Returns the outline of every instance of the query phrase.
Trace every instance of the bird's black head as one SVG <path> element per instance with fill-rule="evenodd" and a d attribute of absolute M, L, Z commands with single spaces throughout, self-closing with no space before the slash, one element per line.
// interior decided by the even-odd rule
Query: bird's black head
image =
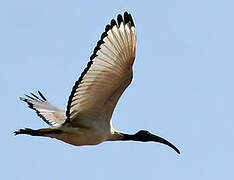
<path fill-rule="evenodd" d="M 126 134 L 121 134 L 123 135 L 123 139 L 121 140 L 127 140 L 140 141 L 145 142 L 152 141 L 162 143 L 166 145 L 167 145 L 172 148 L 179 154 L 180 154 L 180 151 L 171 143 L 165 139 L 153 134 L 148 131 L 144 130 L 141 130 L 136 133 L 132 135 Z"/>
<path fill-rule="evenodd" d="M 151 135 L 152 135 L 149 131 L 145 130 L 142 130 L 138 131 L 135 135 L 134 133 L 135 139 L 135 140 L 144 142 L 151 141 Z"/>

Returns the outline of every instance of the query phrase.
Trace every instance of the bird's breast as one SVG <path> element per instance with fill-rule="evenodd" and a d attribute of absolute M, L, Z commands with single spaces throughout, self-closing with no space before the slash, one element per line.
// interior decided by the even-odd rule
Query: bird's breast
<path fill-rule="evenodd" d="M 63 128 L 63 132 L 56 137 L 54 137 L 65 142 L 76 146 L 89 145 L 95 145 L 107 140 L 112 137 L 111 132 L 109 129 L 97 129 L 73 127 L 72 127 Z"/>

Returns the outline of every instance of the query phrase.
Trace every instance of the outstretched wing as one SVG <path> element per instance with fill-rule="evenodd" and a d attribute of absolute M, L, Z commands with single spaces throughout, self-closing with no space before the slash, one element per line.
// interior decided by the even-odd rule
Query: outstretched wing
<path fill-rule="evenodd" d="M 125 12 L 124 16 L 120 15 L 117 16 L 117 23 L 113 18 L 110 24 L 106 26 L 105 31 L 101 36 L 101 38 L 97 43 L 89 62 L 87 66 L 74 86 L 68 101 L 66 116 L 67 116 L 66 123 L 70 122 L 75 124 L 82 125 L 89 124 L 88 120 L 98 120 L 102 119 L 108 121 L 111 117 L 114 109 L 119 98 L 130 83 L 132 79 L 132 65 L 133 65 L 136 53 L 136 32 L 133 20 L 129 13 Z"/>
<path fill-rule="evenodd" d="M 53 105 L 49 103 L 45 97 L 44 97 L 40 91 L 38 91 L 38 94 L 41 96 L 39 97 L 32 93 L 31 92 L 31 96 L 25 95 L 28 98 L 24 98 L 20 97 L 20 101 L 21 100 L 27 103 L 29 107 L 30 108 L 36 111 L 37 115 L 43 119 L 46 123 L 52 126 L 56 126 L 61 124 L 64 123 L 65 119 L 66 119 L 65 110 L 60 109 Z"/>

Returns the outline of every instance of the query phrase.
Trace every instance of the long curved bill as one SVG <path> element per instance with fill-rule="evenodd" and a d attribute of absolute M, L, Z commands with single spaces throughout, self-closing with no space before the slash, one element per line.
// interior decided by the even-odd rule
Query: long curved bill
<path fill-rule="evenodd" d="M 166 145 L 170 147 L 175 150 L 179 155 L 180 153 L 180 151 L 171 143 L 165 139 L 156 135 L 152 134 L 150 136 L 150 140 L 152 141 L 161 143 Z"/>

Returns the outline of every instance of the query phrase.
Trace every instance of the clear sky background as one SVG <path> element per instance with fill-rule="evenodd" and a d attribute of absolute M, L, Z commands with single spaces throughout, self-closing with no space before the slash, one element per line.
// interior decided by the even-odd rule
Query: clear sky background
<path fill-rule="evenodd" d="M 123 179 L 177 179 L 182 180 L 213 179 L 233 179 L 234 161 L 234 37 L 234 1 L 204 0 L 189 1 L 185 0 L 145 1 L 127 0 L 109 1 L 73 1 L 50 0 L 33 1 L 25 0 L 17 1 L 10 0 L 0 2 L 0 65 L 1 99 L 0 103 L 1 117 L 0 179 L 18 180 L 69 179 L 101 180 L 106 179 L 116 180 Z M 76 147 L 53 139 L 27 136 L 14 136 L 13 131 L 23 127 L 39 128 L 48 126 L 18 98 L 24 94 L 40 90 L 54 104 L 60 107 L 65 107 L 72 87 L 86 65 L 91 54 L 105 27 L 118 13 L 122 13 L 127 10 L 132 14 L 136 25 L 138 42 L 137 55 L 134 67 L 134 78 L 132 83 L 122 96 L 116 108 L 112 119 L 116 129 L 126 133 L 134 133 L 140 129 L 146 129 L 167 139 L 177 146 L 181 151 L 181 156 L 165 145 L 154 143 L 124 142 L 106 142 L 96 146 Z"/>

